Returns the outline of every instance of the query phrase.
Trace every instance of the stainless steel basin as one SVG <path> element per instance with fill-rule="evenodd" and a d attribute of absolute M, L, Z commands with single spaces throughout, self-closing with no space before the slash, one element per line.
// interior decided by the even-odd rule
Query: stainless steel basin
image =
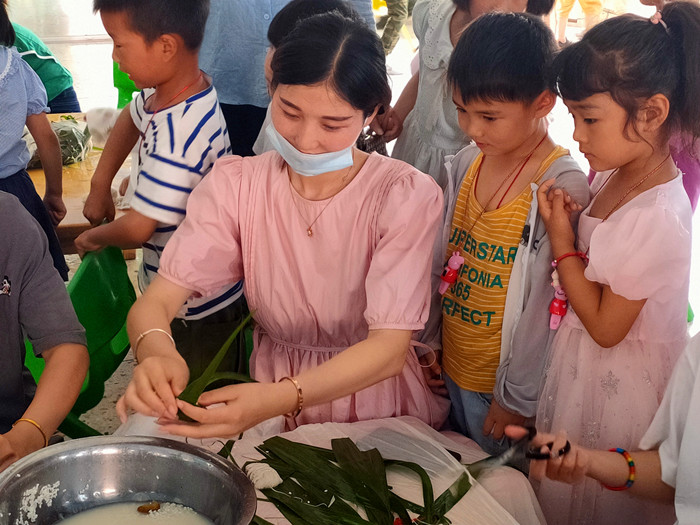
<path fill-rule="evenodd" d="M 166 501 L 185 505 L 207 517 L 217 525 L 248 525 L 253 518 L 256 508 L 256 495 L 252 484 L 245 474 L 229 461 L 200 448 L 166 439 L 147 437 L 121 437 L 106 436 L 73 440 L 50 446 L 22 459 L 0 474 L 0 525 L 22 525 L 29 524 L 50 525 L 73 514 L 105 504 L 125 502 Z"/>

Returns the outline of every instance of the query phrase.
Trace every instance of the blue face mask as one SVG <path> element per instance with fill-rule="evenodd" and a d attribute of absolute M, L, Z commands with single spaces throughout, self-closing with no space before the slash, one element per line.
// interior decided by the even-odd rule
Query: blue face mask
<path fill-rule="evenodd" d="M 306 154 L 299 151 L 293 146 L 283 137 L 279 133 L 271 121 L 266 130 L 266 134 L 273 147 L 283 158 L 292 169 L 297 173 L 303 176 L 314 176 L 350 167 L 353 163 L 352 145 L 344 149 L 339 151 L 320 154 Z"/>

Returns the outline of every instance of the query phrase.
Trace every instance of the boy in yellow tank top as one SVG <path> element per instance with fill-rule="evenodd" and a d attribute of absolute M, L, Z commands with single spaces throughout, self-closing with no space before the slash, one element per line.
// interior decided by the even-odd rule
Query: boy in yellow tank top
<path fill-rule="evenodd" d="M 450 182 L 445 191 L 446 212 L 443 231 L 437 242 L 433 275 L 436 284 L 447 259 L 456 252 L 465 260 L 444 296 L 436 292 L 423 340 L 436 349 L 442 348 L 443 378 L 452 403 L 451 421 L 455 428 L 477 442 L 485 451 L 496 455 L 508 446 L 503 430 L 506 424 L 521 423 L 535 415 L 538 391 L 546 354 L 553 333 L 549 328 L 549 305 L 555 294 L 551 284 L 551 248 L 537 211 L 536 189 L 541 182 L 556 177 L 555 187 L 564 188 L 575 200 L 585 206 L 590 198 L 585 176 L 566 150 L 556 145 L 548 135 L 546 117 L 557 99 L 546 83 L 554 46 L 552 34 L 537 17 L 521 13 L 490 13 L 479 18 L 466 29 L 453 53 L 447 72 L 461 129 L 475 141 L 446 162 Z M 434 385 L 441 386 L 439 379 L 432 379 Z"/>

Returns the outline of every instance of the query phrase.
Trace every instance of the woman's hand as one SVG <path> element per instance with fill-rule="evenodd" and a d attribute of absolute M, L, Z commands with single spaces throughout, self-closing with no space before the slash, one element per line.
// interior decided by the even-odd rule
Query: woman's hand
<path fill-rule="evenodd" d="M 21 457 L 18 452 L 14 448 L 12 443 L 7 439 L 6 435 L 0 435 L 0 472 L 4 471 L 8 467 L 13 463 L 17 461 Z"/>
<path fill-rule="evenodd" d="M 145 358 L 134 370 L 133 378 L 127 387 L 125 394 L 117 402 L 117 412 L 122 423 L 126 423 L 128 408 L 148 416 L 169 418 L 173 419 L 177 417 L 178 406 L 176 397 L 186 388 L 189 377 L 189 370 L 184 360 L 180 357 L 168 357 L 155 356 Z"/>
<path fill-rule="evenodd" d="M 557 188 L 551 189 L 556 180 L 551 179 L 541 184 L 537 192 L 537 196 L 540 215 L 544 223 L 551 242 L 554 256 L 562 255 L 559 251 L 565 252 L 569 250 L 569 246 L 573 247 L 575 242 L 575 234 L 571 222 L 571 215 L 576 212 L 581 211 L 582 207 L 577 203 L 573 199 L 565 190 Z"/>
<path fill-rule="evenodd" d="M 173 418 L 160 420 L 163 430 L 172 434 L 194 438 L 225 437 L 234 436 L 266 420 L 295 410 L 297 399 L 296 389 L 290 381 L 283 381 L 279 383 L 246 383 L 228 386 L 203 393 L 199 400 L 199 407 L 178 400 L 178 408 L 196 422 L 192 423 L 178 421 Z"/>

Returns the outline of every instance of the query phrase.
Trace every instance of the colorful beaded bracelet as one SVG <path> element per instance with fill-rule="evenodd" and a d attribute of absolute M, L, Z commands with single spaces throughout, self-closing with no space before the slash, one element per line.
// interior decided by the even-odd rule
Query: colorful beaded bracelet
<path fill-rule="evenodd" d="M 613 487 L 603 484 L 602 484 L 604 488 L 615 491 L 627 490 L 634 484 L 636 471 L 635 464 L 633 460 L 631 455 L 625 450 L 619 447 L 609 449 L 610 452 L 616 452 L 620 454 L 624 457 L 627 462 L 629 469 L 629 473 L 627 482 L 622 486 L 617 487 Z"/>

